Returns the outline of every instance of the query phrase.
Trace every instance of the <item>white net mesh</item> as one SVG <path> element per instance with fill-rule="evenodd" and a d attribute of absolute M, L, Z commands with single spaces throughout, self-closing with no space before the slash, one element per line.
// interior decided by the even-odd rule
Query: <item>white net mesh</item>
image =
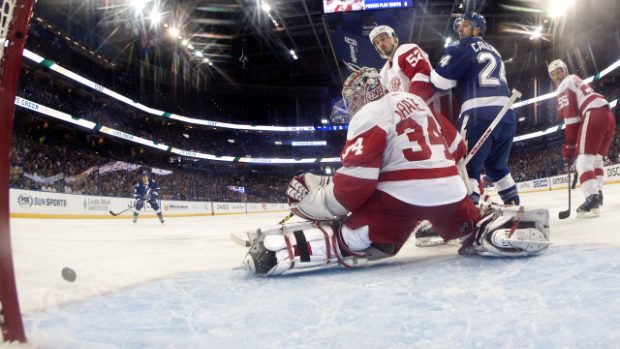
<path fill-rule="evenodd" d="M 0 16 L 0 64 L 4 56 L 4 52 L 8 44 L 7 38 L 9 29 L 13 16 L 13 12 L 15 5 L 16 0 L 2 0 L 2 6 Z"/>

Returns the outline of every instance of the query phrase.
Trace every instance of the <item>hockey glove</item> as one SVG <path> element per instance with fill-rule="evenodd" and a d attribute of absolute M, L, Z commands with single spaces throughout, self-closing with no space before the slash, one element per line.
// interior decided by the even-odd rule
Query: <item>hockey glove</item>
<path fill-rule="evenodd" d="M 332 177 L 324 176 L 318 176 L 310 173 L 306 173 L 299 176 L 295 176 L 289 183 L 287 190 L 287 197 L 289 206 L 292 212 L 297 215 L 308 220 L 330 220 L 348 213 L 348 210 L 339 203 L 334 195 Z"/>
<path fill-rule="evenodd" d="M 562 154 L 563 158 L 568 164 L 572 164 L 575 159 L 577 154 L 576 147 L 575 145 L 569 144 L 564 144 L 562 150 Z"/>
<path fill-rule="evenodd" d="M 136 196 L 136 201 L 140 201 L 142 202 L 149 201 L 150 199 L 150 195 L 138 195 L 140 196 Z"/>

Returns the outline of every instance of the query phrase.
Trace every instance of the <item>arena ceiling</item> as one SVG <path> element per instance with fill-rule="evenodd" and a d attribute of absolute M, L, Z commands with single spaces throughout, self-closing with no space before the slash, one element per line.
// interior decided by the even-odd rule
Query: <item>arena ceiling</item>
<path fill-rule="evenodd" d="M 340 25 L 358 17 L 372 16 L 372 12 L 323 15 L 323 0 L 267 0 L 271 10 L 265 11 L 260 0 L 220 0 L 142 1 L 138 12 L 130 0 L 39 0 L 35 14 L 52 22 L 115 62 L 131 67 L 141 63 L 141 53 L 147 46 L 158 58 L 154 64 L 167 65 L 178 55 L 202 68 L 202 73 L 213 79 L 222 79 L 238 83 L 259 85 L 340 86 L 346 74 L 334 51 L 331 34 Z M 605 65 L 606 43 L 615 34 L 615 40 L 619 41 L 617 21 L 620 17 L 618 0 L 602 0 L 593 2 L 559 1 L 554 0 L 450 1 L 414 0 L 413 8 L 379 11 L 394 13 L 393 21 L 410 21 L 411 32 L 400 41 L 415 42 L 428 52 L 432 63 L 440 58 L 447 36 L 455 37 L 451 29 L 454 15 L 469 10 L 479 11 L 487 18 L 488 28 L 485 38 L 494 44 L 504 57 L 509 75 L 518 77 L 544 72 L 544 63 L 555 56 L 569 59 L 571 65 L 587 70 L 595 70 L 597 65 Z M 160 24 L 153 25 L 149 16 L 152 8 L 158 8 L 162 14 Z M 553 3 L 558 3 L 563 15 L 551 17 L 549 11 Z M 174 39 L 168 32 L 173 27 L 180 31 Z M 540 35 L 532 38 L 532 33 L 538 30 Z M 374 51 L 359 54 L 377 55 Z M 294 50 L 297 60 L 290 53 Z"/>

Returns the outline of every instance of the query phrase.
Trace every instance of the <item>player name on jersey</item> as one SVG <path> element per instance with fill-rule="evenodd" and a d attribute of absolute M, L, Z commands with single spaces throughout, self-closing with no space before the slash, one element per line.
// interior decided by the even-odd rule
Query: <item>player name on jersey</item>
<path fill-rule="evenodd" d="M 394 111 L 402 120 L 406 118 L 414 112 L 417 111 L 425 111 L 413 98 L 405 98 L 397 103 Z"/>

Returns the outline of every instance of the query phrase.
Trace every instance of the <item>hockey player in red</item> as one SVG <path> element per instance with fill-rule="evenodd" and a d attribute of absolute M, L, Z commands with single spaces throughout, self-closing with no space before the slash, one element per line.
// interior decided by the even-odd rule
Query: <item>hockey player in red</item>
<path fill-rule="evenodd" d="M 458 104 L 450 92 L 436 92 L 430 80 L 432 68 L 426 52 L 416 44 L 412 43 L 399 45 L 399 41 L 393 28 L 386 25 L 375 26 L 369 34 L 369 38 L 379 55 L 387 60 L 380 72 L 382 83 L 389 92 L 403 91 L 415 94 L 421 98 L 432 110 L 445 116 L 454 124 L 459 113 Z M 442 242 L 436 230 L 428 221 L 424 221 L 415 229 L 416 245 L 421 246 L 431 246 L 431 240 L 441 244 Z"/>
<path fill-rule="evenodd" d="M 524 256 L 540 252 L 548 246 L 548 210 L 523 211 L 491 209 L 481 218 L 480 212 L 467 195 L 465 185 L 458 173 L 454 157 L 462 156 L 465 150 L 462 140 L 452 125 L 439 115 L 435 115 L 420 97 L 406 92 L 387 92 L 379 81 L 380 77 L 375 68 L 356 68 L 344 83 L 343 95 L 347 109 L 353 115 L 349 125 L 346 144 L 341 154 L 342 167 L 331 177 L 305 173 L 292 179 L 286 192 L 291 211 L 309 222 L 286 224 L 272 229 L 260 230 L 244 260 L 244 269 L 263 275 L 275 275 L 339 264 L 350 267 L 395 255 L 407 240 L 419 220 L 429 220 L 445 240 L 463 239 L 463 245 L 458 252 L 498 256 Z"/>
<path fill-rule="evenodd" d="M 393 28 L 385 25 L 375 27 L 369 34 L 369 38 L 379 55 L 387 60 L 380 72 L 382 82 L 389 92 L 401 91 L 413 93 L 419 96 L 434 110 L 445 116 L 454 124 L 459 113 L 458 104 L 450 92 L 438 92 L 434 89 L 430 79 L 432 68 L 426 52 L 416 44 L 412 43 L 399 45 L 399 41 Z"/>
<path fill-rule="evenodd" d="M 563 157 L 570 166 L 575 160 L 575 166 L 578 173 L 582 192 L 586 201 L 577 208 L 577 217 L 581 218 L 599 216 L 599 207 L 603 202 L 603 182 L 604 178 L 603 159 L 607 154 L 615 132 L 616 124 L 614 116 L 611 112 L 607 100 L 601 95 L 597 93 L 586 83 L 576 75 L 569 75 L 567 66 L 563 61 L 558 59 L 549 64 L 548 71 L 557 88 L 557 100 L 558 112 L 566 124 L 565 135 L 565 141 L 562 151 Z"/>

